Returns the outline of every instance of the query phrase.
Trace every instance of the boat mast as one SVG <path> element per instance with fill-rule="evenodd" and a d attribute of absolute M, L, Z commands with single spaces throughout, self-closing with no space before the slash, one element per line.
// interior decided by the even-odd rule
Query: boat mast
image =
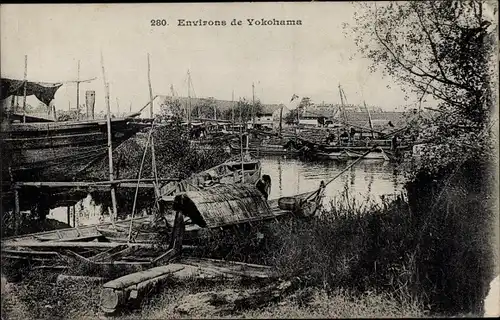
<path fill-rule="evenodd" d="M 282 117 L 283 109 L 283 105 L 281 105 L 280 110 L 280 115 L 279 130 L 279 135 L 281 138 L 282 132 Z"/>
<path fill-rule="evenodd" d="M 243 143 L 242 124 L 242 107 L 240 104 L 240 141 L 241 167 L 241 172 L 242 176 L 241 180 L 243 184 L 245 182 L 244 171 L 244 166 L 243 147 Z M 241 99 L 240 97 L 240 101 L 241 103 Z M 248 140 L 248 137 L 247 138 Z"/>
<path fill-rule="evenodd" d="M 25 55 L 25 61 L 24 76 L 24 80 L 23 99 L 23 123 L 27 122 L 26 121 L 26 103 L 27 85 L 27 55 Z"/>
<path fill-rule="evenodd" d="M 188 77 L 188 124 L 190 124 L 191 118 L 191 100 L 190 83 L 191 85 L 190 73 L 189 68 L 187 73 Z"/>
<path fill-rule="evenodd" d="M 77 114 L 77 120 L 79 120 L 80 111 L 79 96 L 79 89 L 80 81 L 79 83 L 80 77 L 79 79 L 80 73 L 80 60 L 78 60 L 77 73 L 76 91 L 76 96 Z"/>
<path fill-rule="evenodd" d="M 252 128 L 255 129 L 255 100 L 254 87 L 254 83 L 252 83 L 252 118 L 253 116 L 252 124 Z"/>
<path fill-rule="evenodd" d="M 153 119 L 153 97 L 151 81 L 150 66 L 150 56 L 148 52 L 147 56 L 148 68 L 148 82 L 150 98 L 150 118 Z"/>
<path fill-rule="evenodd" d="M 232 134 L 234 134 L 235 117 L 234 108 L 235 107 L 234 104 L 234 89 L 232 92 Z"/>
<path fill-rule="evenodd" d="M 111 115 L 110 111 L 109 92 L 109 84 L 106 80 L 104 64 L 102 52 L 101 50 L 101 62 L 103 78 L 105 93 L 105 99 L 107 114 L 107 123 L 108 149 L 109 171 L 109 178 L 111 185 L 111 194 L 113 210 L 113 217 L 117 217 L 117 206 L 116 199 L 115 186 L 113 183 L 114 178 L 113 169 L 112 148 L 112 144 L 111 121 L 110 119 Z"/>
<path fill-rule="evenodd" d="M 370 127 L 371 131 L 372 138 L 374 138 L 374 134 L 372 120 L 371 115 L 369 109 L 368 110 L 365 100 L 364 102 L 364 106 L 368 114 L 369 122 Z"/>
<path fill-rule="evenodd" d="M 151 156 L 152 166 L 151 175 L 154 180 L 157 183 L 153 183 L 154 187 L 155 195 L 155 197 L 158 197 L 159 193 L 158 186 L 158 180 L 156 164 L 155 155 L 154 142 L 154 138 L 152 134 L 151 137 Z M 148 52 L 147 56 L 148 60 L 148 83 L 150 99 L 150 111 L 151 117 L 153 120 L 153 99 L 154 101 L 152 86 L 151 78 L 150 65 L 150 55 Z M 151 130 L 153 130 L 152 127 Z"/>
<path fill-rule="evenodd" d="M 339 87 L 339 92 L 341 101 L 342 111 L 344 117 L 344 121 L 346 122 L 347 125 L 347 119 L 345 107 L 343 95 L 343 91 L 340 84 L 339 83 L 338 89 Z"/>

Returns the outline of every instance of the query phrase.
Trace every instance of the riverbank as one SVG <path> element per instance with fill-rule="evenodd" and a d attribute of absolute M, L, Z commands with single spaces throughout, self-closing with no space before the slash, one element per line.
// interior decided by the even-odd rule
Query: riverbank
<path fill-rule="evenodd" d="M 486 257 L 477 260 L 480 277 L 464 273 L 466 266 L 459 264 L 445 265 L 447 274 L 433 279 L 436 270 L 441 270 L 440 257 L 428 253 L 445 249 L 439 233 L 428 234 L 424 239 L 418 237 L 428 218 L 412 211 L 405 197 L 401 195 L 396 199 L 363 207 L 346 192 L 339 202 L 331 204 L 331 208 L 308 220 L 292 219 L 256 224 L 246 227 L 208 232 L 194 244 L 197 248 L 189 251 L 189 255 L 273 266 L 282 276 L 280 281 L 291 281 L 296 284 L 292 290 L 267 300 L 247 300 L 263 286 L 253 283 L 210 282 L 193 279 L 181 282 L 169 282 L 158 291 L 149 295 L 137 309 L 124 312 L 117 319 L 201 317 L 286 318 L 309 317 L 416 317 L 444 315 L 477 316 L 483 314 L 483 302 L 485 294 L 475 288 L 482 282 L 488 284 L 491 280 L 485 276 L 488 269 Z M 9 284 L 3 292 L 2 316 L 6 319 L 93 318 L 100 316 L 99 297 L 102 284 L 88 282 L 58 285 L 55 280 L 58 275 L 30 271 L 22 278 L 22 282 Z M 470 293 L 467 298 L 471 305 L 449 304 L 449 297 L 465 290 Z M 461 250 L 472 252 L 479 250 L 469 245 L 466 241 L 461 249 L 457 247 L 446 259 L 453 261 L 463 256 Z M 444 285 L 438 287 L 433 284 L 444 276 L 453 284 L 455 291 Z M 439 225 L 433 225 L 435 232 L 450 227 L 451 218 Z M 100 276 L 93 271 L 91 276 Z"/>
<path fill-rule="evenodd" d="M 368 293 L 360 296 L 340 291 L 329 294 L 325 291 L 317 288 L 301 289 L 292 294 L 265 305 L 228 306 L 207 304 L 205 297 L 217 294 L 236 297 L 243 292 L 254 290 L 256 286 L 243 287 L 238 284 L 205 283 L 193 280 L 180 283 L 169 283 L 157 294 L 135 309 L 114 317 L 118 320 L 135 319 L 201 318 L 293 318 L 316 317 L 340 318 L 357 317 L 419 317 L 425 315 L 417 306 L 406 303 L 401 303 L 387 295 Z M 99 309 L 100 284 L 69 283 L 63 287 L 35 275 L 29 280 L 19 284 L 7 284 L 6 290 L 2 290 L 2 319 L 80 319 L 99 318 L 102 314 Z"/>

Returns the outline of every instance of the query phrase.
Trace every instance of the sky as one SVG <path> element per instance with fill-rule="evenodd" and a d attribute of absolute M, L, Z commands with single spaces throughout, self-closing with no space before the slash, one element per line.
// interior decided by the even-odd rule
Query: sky
<path fill-rule="evenodd" d="M 314 3 L 306 3 L 116 4 L 44 4 L 2 5 L 0 13 L 1 41 L 1 76 L 7 78 L 22 79 L 24 72 L 24 56 L 28 57 L 27 80 L 51 82 L 71 81 L 77 79 L 77 64 L 80 59 L 80 79 L 98 78 L 80 86 L 80 101 L 84 104 L 85 90 L 96 90 L 96 113 L 105 109 L 104 87 L 101 64 L 102 51 L 106 77 L 110 85 L 110 101 L 112 113 L 117 111 L 117 97 L 121 112 L 132 106 L 133 111 L 141 108 L 149 99 L 147 57 L 150 53 L 153 94 L 169 95 L 171 84 L 180 96 L 187 96 L 187 73 L 189 69 L 195 97 L 212 97 L 231 101 L 233 90 L 235 99 L 252 97 L 252 83 L 255 83 L 255 97 L 265 103 L 288 103 L 293 94 L 310 97 L 314 103 L 340 103 L 338 85 L 342 86 L 349 103 L 374 105 L 386 110 L 403 110 L 399 106 L 411 104 L 416 97 L 406 101 L 400 87 L 389 78 L 384 78 L 380 72 L 372 73 L 367 69 L 371 62 L 358 56 L 354 40 L 343 35 L 342 23 L 353 23 L 354 6 L 347 2 Z M 67 110 L 69 105 L 76 106 L 76 84 L 65 84 L 58 90 L 54 102 L 56 109 Z M 246 19 L 260 18 L 301 20 L 302 25 L 288 26 L 250 26 Z M 178 19 L 195 20 L 226 20 L 227 26 L 178 27 Z M 151 27 L 151 19 L 166 19 L 168 26 Z M 242 26 L 230 26 L 232 19 L 242 20 Z"/>

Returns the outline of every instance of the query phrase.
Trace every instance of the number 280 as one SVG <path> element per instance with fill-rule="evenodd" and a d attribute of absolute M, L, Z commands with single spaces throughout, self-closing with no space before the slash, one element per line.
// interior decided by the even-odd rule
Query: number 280
<path fill-rule="evenodd" d="M 164 19 L 153 19 L 150 22 L 152 27 L 153 26 L 165 26 L 167 25 L 167 21 Z"/>

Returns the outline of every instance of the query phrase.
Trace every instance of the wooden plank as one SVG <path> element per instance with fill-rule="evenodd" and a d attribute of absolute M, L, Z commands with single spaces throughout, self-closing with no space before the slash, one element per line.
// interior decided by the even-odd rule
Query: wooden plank
<path fill-rule="evenodd" d="M 128 247 L 125 245 L 121 245 L 123 246 L 118 246 L 104 251 L 89 258 L 91 260 L 97 262 L 105 260 L 107 260 L 109 256 L 113 253 L 120 251 Z"/>
<path fill-rule="evenodd" d="M 86 263 L 92 265 L 118 265 L 139 266 L 145 266 L 152 265 L 148 262 L 136 262 L 120 261 L 100 262 L 96 262 L 82 256 L 72 251 L 68 250 L 66 250 L 66 254 L 71 257 L 81 262 Z"/>
<path fill-rule="evenodd" d="M 120 243 L 96 242 L 62 242 L 50 241 L 48 242 L 33 242 L 13 243 L 8 245 L 8 247 L 21 247 L 44 248 L 112 248 L 124 245 Z M 150 244 L 130 243 L 128 246 L 140 248 L 153 248 L 154 246 Z"/>

